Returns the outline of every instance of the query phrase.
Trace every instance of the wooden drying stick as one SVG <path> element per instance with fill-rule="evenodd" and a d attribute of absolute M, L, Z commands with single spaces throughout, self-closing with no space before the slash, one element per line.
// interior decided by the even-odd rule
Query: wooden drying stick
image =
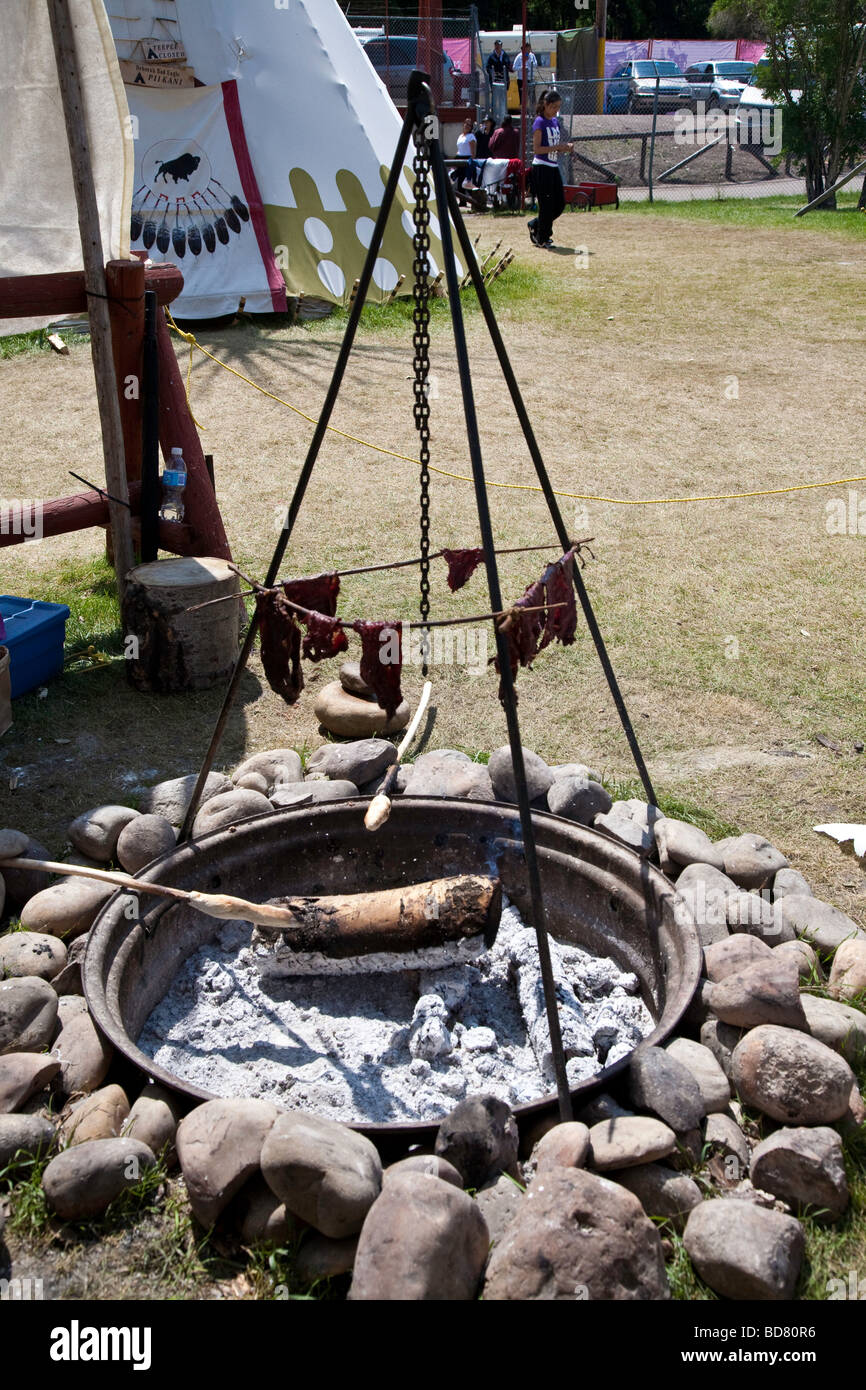
<path fill-rule="evenodd" d="M 19 858 L 0 861 L 0 868 L 21 868 L 95 879 L 138 893 L 170 898 L 184 902 L 208 916 L 226 920 L 250 921 L 265 931 L 283 935 L 284 942 L 298 952 L 318 951 L 337 957 L 360 955 L 374 951 L 405 951 L 440 945 L 483 933 L 489 946 L 496 935 L 501 912 L 501 886 L 498 879 L 483 875 L 465 874 L 402 887 L 357 894 L 285 897 L 282 906 L 252 903 L 229 895 L 202 893 L 144 881 L 126 874 L 49 861 Z"/>
<path fill-rule="evenodd" d="M 224 919 L 249 920 L 262 927 L 280 931 L 297 924 L 297 919 L 290 909 L 254 904 L 241 899 L 219 894 L 209 894 L 178 889 L 167 885 L 148 882 L 120 872 L 102 870 L 59 862 L 22 858 L 0 861 L 0 869 L 15 868 L 44 871 L 53 874 L 94 879 L 124 888 L 131 892 L 171 898 L 188 903 L 207 915 Z"/>
<path fill-rule="evenodd" d="M 367 830 L 373 832 L 379 829 L 389 818 L 392 806 L 390 795 L 393 790 L 401 762 L 417 730 L 430 698 L 432 690 L 432 682 L 426 681 L 416 711 L 404 737 L 398 748 L 396 761 L 389 769 L 381 789 L 371 801 L 365 816 L 364 825 Z"/>

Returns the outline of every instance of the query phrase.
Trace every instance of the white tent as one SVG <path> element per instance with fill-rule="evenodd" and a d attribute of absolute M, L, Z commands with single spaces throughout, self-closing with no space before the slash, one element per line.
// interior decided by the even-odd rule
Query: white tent
<path fill-rule="evenodd" d="M 111 0 L 112 29 L 128 83 L 135 73 L 131 64 L 151 61 L 145 80 L 192 81 L 192 73 L 201 86 L 126 86 L 136 139 L 132 250 L 149 249 L 155 258 L 176 260 L 187 285 L 175 308 L 178 315 L 201 317 L 234 311 L 242 295 L 252 312 L 283 308 L 286 290 L 346 303 L 363 263 L 402 121 L 335 0 L 279 0 L 254 6 L 239 0 Z M 375 272 L 371 297 L 386 298 L 403 274 L 409 291 L 413 258 L 411 170 L 407 165 Z M 434 215 L 431 253 L 438 269 L 442 257 Z"/>
<path fill-rule="evenodd" d="M 4 148 L 0 168 L 0 278 L 81 270 L 82 256 L 70 158 L 46 0 L 6 0 L 3 9 L 3 42 L 0 46 L 0 119 Z M 106 259 L 128 257 L 133 154 L 124 89 L 102 0 L 70 0 L 69 8 L 78 54 L 91 166 L 98 204 L 103 252 Z M 6 320 L 0 329 L 3 333 L 20 332 L 50 320 L 44 318 L 36 321 Z"/>

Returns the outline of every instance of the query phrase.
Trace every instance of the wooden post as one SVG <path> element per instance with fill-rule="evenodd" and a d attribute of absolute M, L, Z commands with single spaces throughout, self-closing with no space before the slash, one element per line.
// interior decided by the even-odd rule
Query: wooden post
<path fill-rule="evenodd" d="M 159 370 L 157 330 L 158 308 L 154 291 L 145 290 L 145 320 L 142 377 L 142 410 L 143 422 L 141 523 L 140 550 L 142 561 L 147 563 L 157 560 L 159 545 L 158 539 L 160 498 L 159 457 Z"/>
<path fill-rule="evenodd" d="M 144 318 L 144 265 L 141 260 L 111 260 L 106 267 L 106 279 L 112 338 L 112 351 L 118 401 L 123 435 L 127 483 L 141 479 L 142 463 L 142 369 Z M 111 564 L 114 558 L 113 538 L 110 526 L 106 533 L 106 557 Z"/>
<path fill-rule="evenodd" d="M 106 271 L 109 315 L 111 324 L 113 357 L 125 452 L 126 475 L 129 482 L 140 479 L 142 468 L 142 370 L 143 364 L 145 269 L 143 261 L 135 259 L 129 261 L 119 260 L 107 262 Z"/>
<path fill-rule="evenodd" d="M 181 447 L 187 470 L 187 481 L 184 498 L 185 518 L 195 537 L 195 554 L 231 560 L 231 553 L 217 502 L 207 471 L 200 439 L 187 405 L 182 373 L 176 358 L 164 313 L 157 313 L 157 338 L 159 369 L 159 431 L 160 443 L 165 460 L 170 459 L 172 447 Z"/>
<path fill-rule="evenodd" d="M 77 530 L 107 526 L 109 518 L 109 501 L 95 490 L 44 502 L 40 527 L 44 538 L 67 534 Z M 187 524 L 160 520 L 158 524 L 158 542 L 161 547 L 180 555 L 190 555 L 196 552 L 195 538 L 192 529 Z M 133 482 L 130 486 L 131 524 L 134 537 L 138 524 L 138 515 L 141 503 L 141 483 Z M 29 537 L 19 530 L 0 532 L 0 549 L 26 542 Z"/>
<path fill-rule="evenodd" d="M 444 70 L 443 49 L 442 0 L 419 0 L 417 58 L 419 69 L 427 72 L 430 78 L 434 105 L 439 106 L 443 100 L 443 82 Z"/>
<path fill-rule="evenodd" d="M 600 80 L 597 85 L 596 113 L 603 113 L 605 108 L 605 84 L 603 80 L 605 75 L 606 38 L 607 20 L 607 0 L 596 0 L 596 29 L 597 51 L 597 76 Z"/>
<path fill-rule="evenodd" d="M 102 436 L 107 490 L 120 501 L 108 504 L 114 538 L 114 558 L 119 600 L 123 595 L 126 576 L 134 562 L 130 513 L 123 503 L 128 501 L 123 432 L 115 382 L 107 285 L 97 203 L 73 28 L 66 0 L 47 0 L 59 86 L 63 106 L 78 214 L 79 229 L 88 296 L 92 354 Z"/>

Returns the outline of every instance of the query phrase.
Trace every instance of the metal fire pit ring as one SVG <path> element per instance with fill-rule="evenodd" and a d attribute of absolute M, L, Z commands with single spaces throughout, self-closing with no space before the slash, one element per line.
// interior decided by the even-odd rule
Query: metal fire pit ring
<path fill-rule="evenodd" d="M 264 813 L 180 846 L 148 866 L 138 877 L 188 890 L 231 893 L 257 902 L 285 895 L 368 891 L 462 873 L 495 873 L 527 921 L 531 913 L 517 807 L 461 800 L 403 797 L 395 799 L 390 820 L 376 835 L 363 829 L 362 801 L 353 800 Z M 612 959 L 639 978 L 641 994 L 657 1024 L 647 1042 L 659 1045 L 671 1036 L 693 997 L 701 971 L 701 948 L 697 929 L 685 904 L 663 873 L 610 836 L 546 813 L 533 814 L 548 926 L 554 937 Z M 216 1097 L 159 1066 L 136 1045 L 142 1027 L 188 957 L 216 935 L 223 924 L 188 907 L 141 896 L 141 917 L 129 920 L 130 894 L 121 889 L 103 906 L 90 932 L 82 970 L 86 999 L 95 1022 L 123 1056 L 152 1079 L 195 1103 Z M 379 1144 L 431 1142 L 438 1121 L 352 1124 Z M 610 1084 L 629 1063 L 626 1056 L 572 1090 L 576 1109 Z M 521 1129 L 557 1109 L 555 1093 L 514 1109 Z"/>

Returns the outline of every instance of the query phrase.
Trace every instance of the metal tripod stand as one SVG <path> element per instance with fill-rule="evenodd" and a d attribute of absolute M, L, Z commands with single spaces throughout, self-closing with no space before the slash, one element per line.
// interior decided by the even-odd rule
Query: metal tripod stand
<path fill-rule="evenodd" d="M 451 229 L 453 224 L 563 552 L 569 551 L 571 542 L 498 327 L 482 275 L 444 163 L 428 76 L 416 71 L 409 82 L 407 111 L 333 375 L 266 577 L 265 587 L 274 585 L 336 403 L 411 140 L 427 154 L 439 210 L 445 270 L 481 538 L 485 554 L 491 609 L 501 614 L 503 606 L 482 457 Z M 532 924 L 536 933 L 561 1120 L 570 1120 L 572 1111 L 547 932 L 535 837 L 519 727 L 516 695 L 506 637 L 494 621 L 495 642 L 501 675 L 501 692 L 516 783 L 518 808 L 530 895 Z M 655 803 L 656 797 L 578 565 L 572 560 L 573 582 L 649 802 Z M 191 799 L 180 837 L 187 840 L 256 635 L 258 620 L 253 614 Z"/>

